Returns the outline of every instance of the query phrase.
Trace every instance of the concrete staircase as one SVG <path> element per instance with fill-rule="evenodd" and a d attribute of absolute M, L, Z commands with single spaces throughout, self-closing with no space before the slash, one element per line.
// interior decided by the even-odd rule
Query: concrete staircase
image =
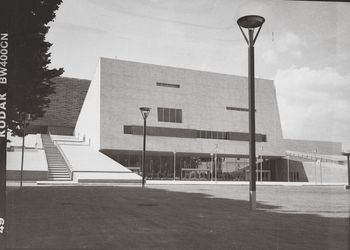
<path fill-rule="evenodd" d="M 48 180 L 51 181 L 70 181 L 71 179 L 71 175 L 68 167 L 65 160 L 61 154 L 61 153 L 57 147 L 53 142 L 49 134 L 42 134 L 42 141 L 45 152 L 48 165 Z"/>

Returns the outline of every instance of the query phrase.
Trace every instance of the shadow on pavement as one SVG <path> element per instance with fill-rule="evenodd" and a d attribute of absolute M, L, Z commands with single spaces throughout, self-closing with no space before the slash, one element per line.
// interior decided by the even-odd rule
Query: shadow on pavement
<path fill-rule="evenodd" d="M 266 212 L 277 207 L 257 203 L 258 211 L 250 211 L 248 202 L 228 199 L 214 198 L 208 199 L 208 195 L 165 191 L 157 189 L 126 187 L 26 187 L 21 190 L 10 188 L 7 197 L 7 249 L 169 249 L 350 249 L 350 218 L 326 218 L 314 215 Z"/>

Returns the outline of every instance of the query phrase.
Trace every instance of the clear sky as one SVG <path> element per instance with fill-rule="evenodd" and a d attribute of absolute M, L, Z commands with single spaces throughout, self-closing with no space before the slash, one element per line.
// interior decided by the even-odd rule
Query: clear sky
<path fill-rule="evenodd" d="M 50 29 L 47 40 L 53 43 L 51 50 L 52 56 L 52 67 L 64 67 L 65 71 L 64 76 L 91 79 L 99 57 L 105 57 L 201 70 L 240 75 L 247 75 L 247 46 L 236 23 L 238 17 L 248 14 L 256 14 L 264 16 L 266 21 L 257 40 L 255 52 L 256 60 L 256 76 L 274 80 L 275 84 L 284 138 L 337 141 L 343 142 L 345 150 L 350 148 L 350 3 L 305 2 L 274 0 L 257 1 L 241 0 L 110 0 L 64 0 Z"/>

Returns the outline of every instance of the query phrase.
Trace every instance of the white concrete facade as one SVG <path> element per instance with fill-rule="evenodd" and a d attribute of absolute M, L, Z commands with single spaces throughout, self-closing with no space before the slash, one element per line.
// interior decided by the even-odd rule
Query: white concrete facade
<path fill-rule="evenodd" d="M 100 62 L 97 63 L 96 71 L 86 96 L 76 124 L 75 131 L 76 136 L 81 137 L 88 136 L 91 144 L 93 148 L 98 149 L 100 148 L 100 112 L 101 108 L 100 104 L 101 90 L 100 82 L 101 83 L 100 76 L 101 78 L 100 69 Z M 88 138 L 84 138 L 85 141 Z"/>
<path fill-rule="evenodd" d="M 99 150 L 119 150 L 138 151 L 142 150 L 142 135 L 124 134 L 124 126 L 143 126 L 143 120 L 139 110 L 140 106 L 148 106 L 152 109 L 147 120 L 147 126 L 154 127 L 248 133 L 248 112 L 244 111 L 229 110 L 225 107 L 248 108 L 247 78 L 245 77 L 148 64 L 113 59 L 101 58 L 98 64 L 97 69 L 81 111 L 75 130 L 75 134 L 90 140 L 92 147 Z M 268 156 L 282 156 L 285 150 L 283 142 L 281 125 L 273 80 L 256 79 L 256 133 L 266 135 L 266 142 L 258 142 L 256 147 L 258 155 L 263 145 L 263 155 Z M 248 155 L 248 141 L 157 136 L 147 136 L 147 151 L 199 153 L 207 154 L 216 153 L 226 155 Z M 180 123 L 158 121 L 157 108 L 173 108 L 182 110 L 182 122 Z M 157 86 L 157 82 L 181 85 L 177 88 Z"/>

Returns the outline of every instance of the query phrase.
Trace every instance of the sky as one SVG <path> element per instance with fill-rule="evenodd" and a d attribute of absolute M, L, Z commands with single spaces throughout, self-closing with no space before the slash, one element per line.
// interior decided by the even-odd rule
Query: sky
<path fill-rule="evenodd" d="M 235 20 L 244 15 L 261 15 L 266 19 L 255 45 L 255 69 L 256 77 L 274 80 L 284 138 L 330 141 L 341 141 L 345 150 L 350 150 L 350 22 L 350 3 L 305 2 L 299 1 L 265 0 L 255 1 L 241 0 L 134 0 L 63 0 L 54 22 L 50 23 L 50 30 L 46 39 L 53 44 L 50 51 L 52 55 L 51 67 L 64 67 L 65 71 L 64 76 L 88 79 L 92 79 L 99 57 L 104 57 L 215 72 L 247 76 L 247 46 Z"/>

